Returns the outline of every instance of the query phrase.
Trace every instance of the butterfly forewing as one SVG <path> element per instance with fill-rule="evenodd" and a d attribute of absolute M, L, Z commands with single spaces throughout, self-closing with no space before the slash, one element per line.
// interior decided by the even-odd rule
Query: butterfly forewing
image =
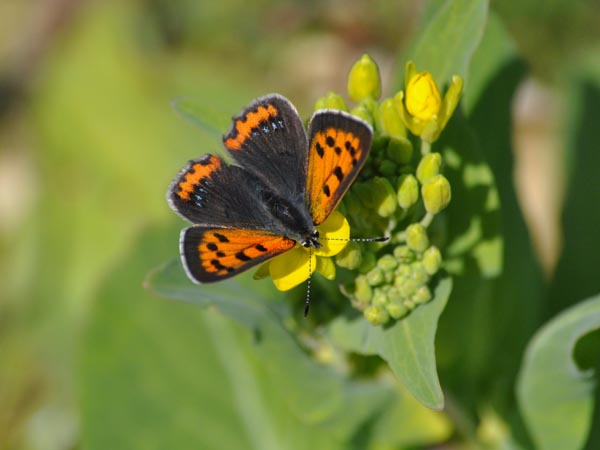
<path fill-rule="evenodd" d="M 309 125 L 309 140 L 310 144 L 308 158 L 307 184 L 306 201 L 315 225 L 322 223 L 336 207 L 364 164 L 371 146 L 372 134 L 371 128 L 363 121 L 341 111 L 323 110 L 315 113 Z"/>
<path fill-rule="evenodd" d="M 306 183 L 307 141 L 306 134 L 301 120 L 294 106 L 285 98 L 277 94 L 270 94 L 257 99 L 250 104 L 238 115 L 234 117 L 230 129 L 223 137 L 225 147 L 239 164 L 270 186 L 280 195 L 292 199 L 301 199 L 304 193 Z"/>
<path fill-rule="evenodd" d="M 180 241 L 180 250 L 186 271 L 191 278 L 198 282 L 211 282 L 226 279 L 257 265 L 273 257 L 290 249 L 295 245 L 295 241 L 269 232 L 256 230 L 238 230 L 193 226 L 182 231 Z"/>
<path fill-rule="evenodd" d="M 208 154 L 197 160 L 190 161 L 186 167 L 182 170 L 172 183 L 167 195 L 169 204 L 180 215 L 193 223 L 206 226 L 244 229 L 262 229 L 271 230 L 272 222 L 259 194 L 268 188 L 259 179 L 240 167 L 228 165 L 218 156 Z"/>

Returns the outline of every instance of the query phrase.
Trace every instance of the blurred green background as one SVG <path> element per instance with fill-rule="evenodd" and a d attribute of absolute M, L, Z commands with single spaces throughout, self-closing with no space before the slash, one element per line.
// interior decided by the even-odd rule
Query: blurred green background
<path fill-rule="evenodd" d="M 0 13 L 0 449 L 56 450 L 82 448 L 113 449 L 193 448 L 204 449 L 280 448 L 265 423 L 277 406 L 254 399 L 248 370 L 262 371 L 252 352 L 250 341 L 238 327 L 213 312 L 151 296 L 141 284 L 149 271 L 178 254 L 177 241 L 182 222 L 167 207 L 164 193 L 172 177 L 190 159 L 220 147 L 219 141 L 186 123 L 171 110 L 169 100 L 183 96 L 231 116 L 254 97 L 276 91 L 290 98 L 307 118 L 316 99 L 331 90 L 343 93 L 348 69 L 366 51 L 380 64 L 385 94 L 396 92 L 403 69 L 401 57 L 439 2 L 342 1 L 142 0 L 133 1 L 1 0 Z M 573 302 L 600 291 L 597 278 L 599 185 L 594 154 L 580 166 L 577 148 L 600 152 L 600 7 L 597 1 L 524 1 L 491 3 L 490 27 L 505 34 L 510 46 L 490 49 L 522 67 L 512 105 L 511 130 L 504 158 L 515 158 L 514 184 L 545 278 L 556 284 L 542 313 L 546 319 Z M 405 423 L 404 439 L 383 450 L 450 440 L 453 430 L 444 413 L 432 413 L 413 403 L 415 424 Z M 300 428 L 280 417 L 277 425 L 302 441 L 310 427 Z M 471 83 L 481 93 L 492 75 L 476 70 Z M 560 292 L 560 277 L 578 280 L 575 291 Z M 464 108 L 474 107 L 467 83 Z M 334 448 L 321 441 L 305 448 Z M 571 207 L 561 220 L 564 202 Z M 486 66 L 488 53 L 477 60 Z M 564 240 L 563 230 L 574 231 Z"/>

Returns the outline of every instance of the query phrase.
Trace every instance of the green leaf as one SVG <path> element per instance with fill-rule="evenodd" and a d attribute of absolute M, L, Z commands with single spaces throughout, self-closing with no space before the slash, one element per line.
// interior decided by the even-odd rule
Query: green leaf
<path fill-rule="evenodd" d="M 270 280 L 254 281 L 249 273 L 221 283 L 197 286 L 191 283 L 184 272 L 179 260 L 168 263 L 149 275 L 145 285 L 156 294 L 193 303 L 203 307 L 213 305 L 225 315 L 254 331 L 260 344 L 255 349 L 267 360 L 276 361 L 276 364 L 268 365 L 268 369 L 286 393 L 287 401 L 291 409 L 308 422 L 323 422 L 340 412 L 344 401 L 344 386 L 331 371 L 315 364 L 305 353 L 293 334 L 284 326 L 284 319 L 289 313 L 289 308 L 280 292 L 276 291 Z M 294 387 L 305 385 L 306 380 L 312 380 L 310 389 L 298 389 Z"/>
<path fill-rule="evenodd" d="M 404 319 L 397 321 L 391 326 L 384 327 L 372 325 L 362 316 L 351 319 L 347 318 L 336 319 L 330 326 L 330 332 L 333 339 L 345 350 L 367 355 L 377 354 L 386 360 L 392 370 L 412 395 L 424 405 L 432 409 L 443 409 L 444 401 L 436 370 L 434 342 L 438 319 L 446 304 L 452 288 L 452 279 L 444 276 L 435 287 L 433 301 L 420 306 Z"/>
<path fill-rule="evenodd" d="M 517 50 L 515 45 L 501 21 L 493 11 L 490 11 L 484 34 L 479 45 L 474 54 L 468 71 L 469 81 L 468 88 L 464 90 L 462 105 L 467 114 L 471 113 L 482 96 L 488 93 L 487 90 L 501 72 L 503 68 L 510 64 L 516 58 Z"/>
<path fill-rule="evenodd" d="M 437 83 L 442 86 L 450 81 L 453 75 L 460 75 L 466 80 L 471 59 L 483 35 L 488 13 L 488 0 L 447 0 L 431 18 L 417 40 L 405 55 L 404 62 L 414 60 L 418 71 L 427 70 L 432 74 Z"/>
<path fill-rule="evenodd" d="M 519 376 L 517 387 L 517 394 L 520 408 L 534 440 L 540 450 L 550 450 L 579 449 L 584 445 L 592 417 L 594 390 L 597 384 L 594 378 L 595 374 L 593 370 L 580 370 L 572 357 L 577 341 L 586 334 L 600 328 L 600 294 L 572 307 L 559 315 L 539 330 L 529 343 Z"/>

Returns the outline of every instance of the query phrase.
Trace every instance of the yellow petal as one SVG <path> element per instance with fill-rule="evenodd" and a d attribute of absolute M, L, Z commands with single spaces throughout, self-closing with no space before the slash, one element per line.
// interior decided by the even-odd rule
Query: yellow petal
<path fill-rule="evenodd" d="M 347 245 L 350 235 L 350 228 L 347 220 L 341 213 L 334 211 L 327 219 L 327 220 L 317 227 L 320 237 L 325 239 L 320 239 L 321 249 L 313 251 L 315 255 L 329 257 L 337 254 Z"/>
<path fill-rule="evenodd" d="M 427 121 L 439 113 L 442 103 L 440 92 L 433 78 L 429 72 L 425 71 L 415 75 L 410 79 L 406 88 L 406 96 L 405 100 L 406 108 L 411 115 L 422 121 Z"/>
<path fill-rule="evenodd" d="M 270 274 L 275 285 L 278 290 L 283 291 L 289 290 L 305 281 L 309 276 L 309 251 L 298 245 L 292 249 L 274 258 L 269 265 Z M 313 252 L 310 264 L 312 270 L 315 270 L 317 262 L 315 254 Z"/>
<path fill-rule="evenodd" d="M 418 119 L 410 115 L 406 109 L 404 102 L 404 91 L 399 91 L 394 97 L 397 109 L 401 119 L 406 127 L 410 130 L 412 134 L 419 137 L 424 127 L 424 123 Z"/>
<path fill-rule="evenodd" d="M 322 274 L 323 276 L 329 280 L 335 279 L 336 271 L 335 265 L 331 258 L 324 257 L 317 257 L 317 264 L 316 268 L 318 272 Z"/>

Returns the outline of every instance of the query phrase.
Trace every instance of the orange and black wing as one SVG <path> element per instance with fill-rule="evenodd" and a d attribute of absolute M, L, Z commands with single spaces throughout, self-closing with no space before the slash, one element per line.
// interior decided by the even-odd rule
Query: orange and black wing
<path fill-rule="evenodd" d="M 194 226 L 183 230 L 180 239 L 180 250 L 185 269 L 189 277 L 196 282 L 211 282 L 223 280 L 238 274 L 290 249 L 295 245 L 295 241 L 269 232 L 257 230 L 237 230 Z"/>
<path fill-rule="evenodd" d="M 309 126 L 309 146 L 306 201 L 315 225 L 322 223 L 336 207 L 364 164 L 370 149 L 372 138 L 372 131 L 370 126 L 365 122 L 349 114 L 340 111 L 330 110 L 321 110 L 314 113 Z"/>
<path fill-rule="evenodd" d="M 276 228 L 271 217 L 268 207 L 261 196 L 268 188 L 259 179 L 242 168 L 237 166 L 228 165 L 218 156 L 207 154 L 199 159 L 191 161 L 176 177 L 171 184 L 167 193 L 168 203 L 178 214 L 195 224 L 217 228 L 262 229 L 281 234 L 282 230 Z"/>
<path fill-rule="evenodd" d="M 233 118 L 231 127 L 223 137 L 224 146 L 238 163 L 252 174 L 258 177 L 274 191 L 284 198 L 293 199 L 304 197 L 306 178 L 306 170 L 308 143 L 303 124 L 294 106 L 283 95 L 271 94 L 256 99 Z"/>

